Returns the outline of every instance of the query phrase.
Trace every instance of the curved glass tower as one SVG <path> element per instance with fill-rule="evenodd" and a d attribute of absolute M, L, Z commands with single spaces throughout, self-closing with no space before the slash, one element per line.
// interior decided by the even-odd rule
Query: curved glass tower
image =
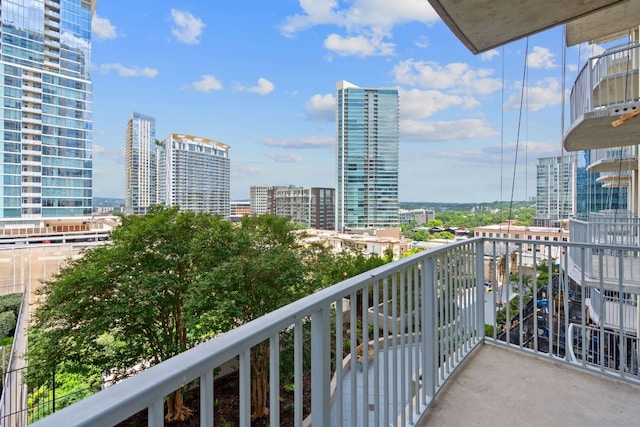
<path fill-rule="evenodd" d="M 36 221 L 46 218 L 89 216 L 92 211 L 92 95 L 90 70 L 91 58 L 91 22 L 96 0 L 1 0 L 1 28 L 0 75 L 3 119 L 0 123 L 0 219 L 20 219 Z"/>

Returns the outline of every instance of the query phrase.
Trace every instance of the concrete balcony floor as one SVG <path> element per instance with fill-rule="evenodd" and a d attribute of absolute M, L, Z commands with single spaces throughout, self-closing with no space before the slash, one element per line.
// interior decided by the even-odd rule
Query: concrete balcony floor
<path fill-rule="evenodd" d="M 563 364 L 520 352 L 488 344 L 480 347 L 468 357 L 445 385 L 418 426 L 557 426 L 636 426 L 640 418 L 640 387 L 593 373 L 583 371 Z"/>

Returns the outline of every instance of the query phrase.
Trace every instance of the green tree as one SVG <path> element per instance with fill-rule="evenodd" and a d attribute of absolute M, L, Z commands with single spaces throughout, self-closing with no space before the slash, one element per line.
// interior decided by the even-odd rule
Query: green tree
<path fill-rule="evenodd" d="M 180 212 L 178 208 L 155 207 L 145 216 L 127 216 L 111 236 L 112 244 L 90 249 L 80 258 L 73 261 L 51 280 L 45 283 L 40 292 L 41 300 L 33 319 L 33 328 L 41 333 L 33 335 L 29 351 L 30 365 L 44 372 L 53 372 L 58 364 L 63 363 L 70 372 L 88 373 L 97 367 L 103 372 L 111 372 L 116 379 L 126 377 L 132 367 L 157 364 L 189 348 L 199 337 L 188 340 L 185 302 L 193 282 L 191 255 L 193 238 L 204 230 L 223 228 L 222 220 L 211 215 Z M 167 400 L 167 420 L 184 420 L 191 414 L 183 404 L 181 391 L 176 391 Z M 114 341 L 123 344 L 107 350 L 100 339 L 105 334 L 112 336 Z"/>

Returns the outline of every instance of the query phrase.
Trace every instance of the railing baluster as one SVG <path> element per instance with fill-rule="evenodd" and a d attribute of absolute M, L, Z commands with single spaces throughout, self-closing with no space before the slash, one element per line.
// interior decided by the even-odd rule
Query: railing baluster
<path fill-rule="evenodd" d="M 423 385 L 424 389 L 423 404 L 427 405 L 427 402 L 435 397 L 436 385 L 436 377 L 438 360 L 436 351 L 438 346 L 437 335 L 437 328 L 436 311 L 437 305 L 434 296 L 435 292 L 435 287 L 433 282 L 434 276 L 434 265 L 435 257 L 432 255 L 422 261 L 422 276 L 421 287 L 423 304 L 422 311 L 423 322 L 422 327 L 423 362 L 422 377 Z"/>
<path fill-rule="evenodd" d="M 270 391 L 269 395 L 270 405 L 270 425 L 276 426 L 280 424 L 280 345 L 279 334 L 275 334 L 270 338 L 269 355 L 269 385 Z"/>
<path fill-rule="evenodd" d="M 351 355 L 350 364 L 351 379 L 350 383 L 351 387 L 351 394 L 350 398 L 351 402 L 351 406 L 350 410 L 351 414 L 351 425 L 357 425 L 357 411 L 358 407 L 357 396 L 357 377 L 356 373 L 357 369 L 357 345 L 358 347 L 357 338 L 357 296 L 356 292 L 352 292 L 350 296 L 350 351 Z"/>
<path fill-rule="evenodd" d="M 148 411 L 148 427 L 160 427 L 164 426 L 164 399 L 160 400 L 156 400 L 149 406 Z"/>
<path fill-rule="evenodd" d="M 251 423 L 251 365 L 250 367 L 251 350 L 248 349 L 240 353 L 239 358 L 239 418 L 240 427 L 249 427 Z"/>
<path fill-rule="evenodd" d="M 389 372 L 389 360 L 390 356 L 389 347 L 389 307 L 388 282 L 388 276 L 385 276 L 383 280 L 383 293 L 382 297 L 383 309 L 383 317 L 384 321 L 383 326 L 383 340 L 384 362 L 383 374 L 384 376 L 383 380 L 384 386 L 384 403 L 383 407 L 384 413 L 384 427 L 389 426 L 390 413 Z"/>
<path fill-rule="evenodd" d="M 374 404 L 374 426 L 380 426 L 380 401 L 379 394 L 380 387 L 379 355 L 379 340 L 380 336 L 379 313 L 379 306 L 380 304 L 379 289 L 380 282 L 379 279 L 374 282 L 373 289 L 373 314 L 374 346 L 373 368 L 374 376 L 373 396 Z"/>
<path fill-rule="evenodd" d="M 302 320 L 297 320 L 294 325 L 294 413 L 295 425 L 298 426 L 302 425 L 303 417 L 303 339 Z"/>
<path fill-rule="evenodd" d="M 200 423 L 201 427 L 213 427 L 214 423 L 214 378 L 213 371 L 209 371 L 200 378 Z"/>
<path fill-rule="evenodd" d="M 362 378 L 363 400 L 362 404 L 363 418 L 363 425 L 369 425 L 369 387 L 368 382 L 369 356 L 369 343 L 368 318 L 368 308 L 369 304 L 368 295 L 368 290 L 369 286 L 367 284 L 362 291 L 362 342 L 363 346 L 362 355 Z"/>
<path fill-rule="evenodd" d="M 330 424 L 330 401 L 329 388 L 330 374 L 329 318 L 327 308 L 322 308 L 312 314 L 311 323 L 311 380 L 314 385 L 312 389 L 311 401 L 312 413 L 312 424 L 315 426 L 325 426 Z"/>
<path fill-rule="evenodd" d="M 406 392 L 407 388 L 406 365 L 405 336 L 406 338 L 406 308 L 405 299 L 407 291 L 406 284 L 407 273 L 406 269 L 400 270 L 399 292 L 398 296 L 400 305 L 400 331 L 399 336 L 400 358 L 400 375 L 399 377 L 402 381 L 400 388 L 400 397 L 401 407 L 404 408 L 407 403 L 407 399 Z M 402 408 L 400 411 L 400 425 L 406 425 L 405 412 Z"/>
<path fill-rule="evenodd" d="M 394 270 L 392 277 L 392 288 L 391 303 L 393 323 L 392 326 L 392 330 L 391 353 L 393 354 L 392 371 L 392 389 L 393 405 L 392 420 L 397 420 L 398 416 L 398 347 L 398 306 L 397 296 L 398 294 L 398 273 Z"/>
<path fill-rule="evenodd" d="M 335 422 L 337 427 L 342 427 L 343 423 L 343 374 L 343 360 L 344 356 L 343 345 L 343 307 L 344 299 L 340 298 L 336 303 L 336 309 L 335 324 L 336 332 L 335 336 L 336 348 L 336 383 L 335 396 L 336 418 Z"/>

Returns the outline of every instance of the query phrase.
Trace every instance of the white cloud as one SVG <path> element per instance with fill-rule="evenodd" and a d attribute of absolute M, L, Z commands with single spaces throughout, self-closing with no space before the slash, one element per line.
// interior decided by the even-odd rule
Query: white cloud
<path fill-rule="evenodd" d="M 549 106 L 558 105 L 561 103 L 561 90 L 559 81 L 554 78 L 546 78 L 525 89 L 525 99 L 522 106 L 530 111 L 537 111 Z M 505 104 L 504 108 L 510 110 L 516 110 L 520 109 L 521 101 L 520 103 L 521 92 L 519 89 L 518 92 L 511 95 Z"/>
<path fill-rule="evenodd" d="M 431 89 L 449 89 L 453 91 L 466 93 L 489 94 L 501 88 L 501 80 L 491 77 L 495 70 L 487 69 L 472 69 L 468 63 L 451 63 L 443 66 L 436 62 L 418 61 L 411 59 L 397 63 L 392 72 L 396 81 L 401 84 Z"/>
<path fill-rule="evenodd" d="M 158 70 L 148 67 L 143 67 L 143 68 L 135 66 L 133 67 L 126 67 L 121 64 L 117 63 L 111 63 L 109 64 L 103 64 L 99 66 L 100 71 L 104 73 L 108 73 L 110 71 L 115 71 L 122 77 L 138 77 L 153 78 L 158 74 Z"/>
<path fill-rule="evenodd" d="M 551 69 L 557 67 L 554 61 L 554 56 L 548 48 L 541 47 L 539 46 L 535 46 L 532 51 L 532 52 L 527 55 L 527 63 L 530 68 L 540 68 Z"/>
<path fill-rule="evenodd" d="M 301 14 L 288 16 L 280 28 L 284 35 L 290 36 L 300 31 L 319 25 L 331 24 L 354 30 L 366 27 L 373 27 L 389 29 L 398 24 L 409 22 L 418 22 L 429 24 L 436 22 L 439 18 L 437 14 L 426 1 L 406 0 L 396 0 L 392 2 L 387 0 L 356 0 L 341 3 L 350 5 L 340 9 L 338 0 L 300 0 Z"/>
<path fill-rule="evenodd" d="M 426 36 L 422 35 L 420 36 L 419 36 L 417 40 L 414 41 L 414 45 L 419 48 L 427 48 L 429 45 L 429 40 Z"/>
<path fill-rule="evenodd" d="M 521 154 L 526 150 L 531 163 L 536 163 L 534 159 L 546 157 L 558 156 L 558 147 L 548 143 L 529 141 L 524 141 L 519 144 L 513 143 L 506 143 L 501 146 L 496 144 L 468 150 L 448 150 L 435 152 L 431 154 L 434 157 L 459 160 L 469 164 L 487 165 L 488 164 L 499 164 L 502 160 L 506 164 L 512 163 L 514 157 L 517 149 Z"/>
<path fill-rule="evenodd" d="M 113 39 L 117 37 L 117 32 L 115 27 L 107 18 L 103 18 L 95 14 L 92 20 L 92 30 L 94 34 L 96 39 L 101 40 Z"/>
<path fill-rule="evenodd" d="M 255 175 L 263 175 L 266 171 L 264 168 L 252 166 L 245 166 L 237 165 L 236 163 L 232 163 L 230 175 L 237 178 L 242 177 L 252 177 Z"/>
<path fill-rule="evenodd" d="M 432 90 L 409 89 L 409 90 L 399 89 L 400 107 L 400 116 L 402 120 L 406 120 L 416 118 L 425 118 L 429 117 L 435 113 L 456 106 L 460 106 L 465 109 L 473 108 L 479 106 L 479 102 L 473 97 L 453 95 L 447 94 L 440 91 Z"/>
<path fill-rule="evenodd" d="M 274 90 L 275 87 L 273 83 L 268 80 L 264 78 L 259 78 L 258 81 L 258 85 L 249 88 L 248 91 L 262 95 L 266 95 L 270 93 Z"/>
<path fill-rule="evenodd" d="M 264 78 L 259 78 L 256 86 L 249 87 L 239 84 L 235 84 L 233 89 L 237 92 L 251 92 L 256 93 L 260 95 L 266 95 L 272 92 L 275 88 L 274 84 L 268 80 Z"/>
<path fill-rule="evenodd" d="M 264 144 L 271 147 L 292 148 L 302 149 L 315 148 L 323 148 L 332 147 L 334 144 L 334 138 L 327 136 L 308 136 L 310 137 L 305 137 L 289 139 L 275 139 L 269 138 L 264 140 Z"/>
<path fill-rule="evenodd" d="M 190 86 L 194 89 L 198 91 L 205 92 L 209 92 L 213 90 L 221 90 L 223 87 L 221 83 L 215 76 L 211 75 L 203 75 L 199 81 L 193 82 Z"/>
<path fill-rule="evenodd" d="M 436 121 L 402 120 L 400 123 L 401 140 L 406 140 L 423 142 L 430 141 L 440 141 L 470 139 L 483 138 L 495 136 L 499 134 L 497 130 L 493 129 L 490 125 L 479 119 L 463 119 L 454 121 Z"/>
<path fill-rule="evenodd" d="M 186 44 L 199 44 L 199 38 L 205 25 L 202 20 L 194 16 L 190 12 L 173 9 L 171 11 L 173 26 L 170 32 L 180 41 Z"/>
<path fill-rule="evenodd" d="M 272 153 L 268 154 L 268 157 L 279 163 L 298 163 L 302 161 L 302 158 L 298 156 L 295 152 L 284 152 L 280 153 Z"/>
<path fill-rule="evenodd" d="M 491 49 L 480 54 L 480 57 L 481 61 L 489 61 L 498 56 L 500 56 L 500 53 L 495 49 Z"/>
<path fill-rule="evenodd" d="M 305 106 L 306 113 L 310 118 L 320 120 L 326 120 L 331 121 L 335 119 L 335 110 L 336 102 L 333 94 L 324 94 L 326 95 L 316 94 L 311 97 L 307 102 Z"/>
<path fill-rule="evenodd" d="M 95 158 L 102 160 L 107 160 L 112 161 L 118 164 L 125 164 L 125 152 L 124 148 L 119 147 L 115 148 L 111 147 L 104 147 L 100 145 L 94 143 L 92 146 L 92 150 Z"/>
<path fill-rule="evenodd" d="M 325 39 L 324 44 L 325 48 L 342 56 L 356 56 L 360 57 L 377 56 L 386 56 L 394 53 L 395 44 L 382 41 L 383 35 L 373 36 L 368 38 L 364 35 L 349 37 L 343 37 L 337 34 L 332 33 Z"/>

